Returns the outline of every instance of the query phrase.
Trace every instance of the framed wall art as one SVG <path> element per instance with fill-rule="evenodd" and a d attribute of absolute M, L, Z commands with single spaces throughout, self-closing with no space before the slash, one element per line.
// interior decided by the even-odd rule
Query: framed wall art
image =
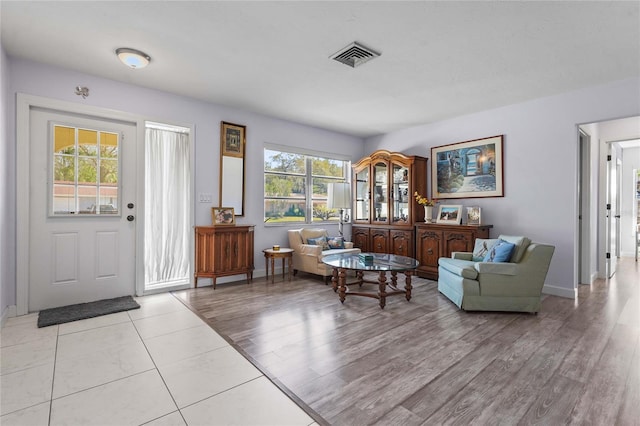
<path fill-rule="evenodd" d="M 212 210 L 212 219 L 213 225 L 235 225 L 235 216 L 233 207 L 214 207 L 210 210 Z"/>
<path fill-rule="evenodd" d="M 431 148 L 432 162 L 432 197 L 439 199 L 492 197 L 504 197 L 503 160 L 503 135 L 490 137 Z"/>
<path fill-rule="evenodd" d="M 236 216 L 244 216 L 244 199 L 246 133 L 246 126 L 226 122 L 222 121 L 221 126 L 220 155 L 220 180 L 219 205 L 224 205 L 233 207 Z"/>
<path fill-rule="evenodd" d="M 461 223 L 462 215 L 462 205 L 440 205 L 438 211 L 436 223 L 447 224 L 453 224 L 458 225 Z"/>

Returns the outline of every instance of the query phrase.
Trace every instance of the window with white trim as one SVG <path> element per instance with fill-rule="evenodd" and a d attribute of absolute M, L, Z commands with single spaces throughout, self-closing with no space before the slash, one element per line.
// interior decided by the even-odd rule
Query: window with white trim
<path fill-rule="evenodd" d="M 264 148 L 264 222 L 268 224 L 297 223 L 305 224 L 324 222 L 335 222 L 339 220 L 339 210 L 327 208 L 327 184 L 334 182 L 344 182 L 349 180 L 351 162 L 338 156 L 300 151 L 287 150 L 270 146 Z"/>

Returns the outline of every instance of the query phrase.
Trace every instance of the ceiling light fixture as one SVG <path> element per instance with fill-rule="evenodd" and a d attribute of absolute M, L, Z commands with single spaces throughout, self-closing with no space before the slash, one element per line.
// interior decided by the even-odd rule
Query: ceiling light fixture
<path fill-rule="evenodd" d="M 151 57 L 145 53 L 135 49 L 127 48 L 119 48 L 114 51 L 122 63 L 129 67 L 133 69 L 138 69 L 143 68 L 147 66 L 151 60 Z"/>

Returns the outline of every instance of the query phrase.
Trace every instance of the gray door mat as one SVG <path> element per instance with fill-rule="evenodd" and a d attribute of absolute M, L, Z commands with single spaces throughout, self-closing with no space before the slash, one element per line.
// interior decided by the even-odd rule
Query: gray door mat
<path fill-rule="evenodd" d="M 37 324 L 38 328 L 80 320 L 140 308 L 140 305 L 130 295 L 111 299 L 107 299 L 86 303 L 76 304 L 62 307 L 47 309 L 40 311 Z"/>

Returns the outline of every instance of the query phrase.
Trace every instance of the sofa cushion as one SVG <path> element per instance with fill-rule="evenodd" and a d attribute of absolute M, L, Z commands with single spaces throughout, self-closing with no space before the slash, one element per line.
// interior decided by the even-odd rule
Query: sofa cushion
<path fill-rule="evenodd" d="M 477 238 L 474 247 L 473 251 L 472 260 L 478 262 L 483 260 L 489 251 L 500 239 L 485 239 Z"/>
<path fill-rule="evenodd" d="M 513 251 L 510 261 L 514 263 L 519 263 L 531 241 L 529 238 L 522 236 L 516 236 L 500 235 L 499 238 L 515 245 L 514 253 Z"/>
<path fill-rule="evenodd" d="M 506 241 L 500 239 L 488 252 L 482 262 L 508 262 L 511 258 L 515 248 L 515 244 L 510 243 Z"/>
<path fill-rule="evenodd" d="M 308 238 L 307 240 L 307 244 L 312 245 L 320 246 L 325 250 L 329 249 L 329 246 L 327 242 L 327 238 L 324 236 L 320 236 L 322 237 L 312 238 Z"/>
<path fill-rule="evenodd" d="M 447 270 L 453 274 L 469 279 L 476 279 L 478 275 L 478 271 L 474 267 L 475 262 L 471 261 L 457 259 L 445 258 L 443 257 L 438 259 L 439 266 Z"/>
<path fill-rule="evenodd" d="M 309 244 L 308 241 L 309 238 L 327 237 L 328 235 L 326 229 L 318 228 L 302 228 L 300 231 L 300 235 L 301 235 L 304 243 Z"/>
<path fill-rule="evenodd" d="M 329 249 L 345 249 L 344 238 L 340 236 L 336 236 L 338 237 L 328 237 L 327 242 Z"/>

